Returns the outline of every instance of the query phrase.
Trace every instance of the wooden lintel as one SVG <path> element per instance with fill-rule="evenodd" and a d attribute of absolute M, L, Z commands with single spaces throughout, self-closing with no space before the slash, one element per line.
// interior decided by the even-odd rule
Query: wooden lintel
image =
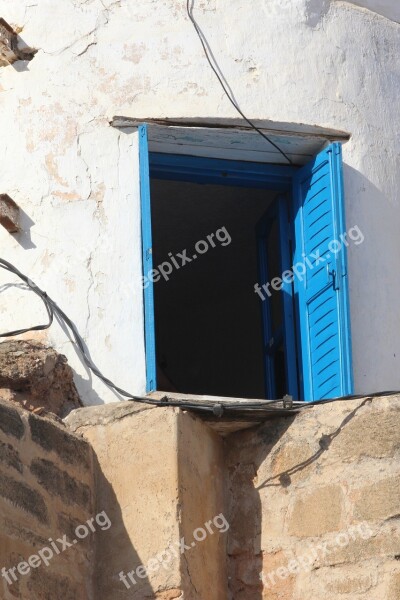
<path fill-rule="evenodd" d="M 146 123 L 150 125 L 155 125 L 171 127 L 216 129 L 241 131 L 258 133 L 242 120 L 222 118 L 223 119 L 216 119 L 194 118 L 190 119 L 182 118 L 162 118 L 146 117 L 142 118 L 119 116 L 114 116 L 110 123 L 113 127 L 122 128 L 136 127 L 141 124 Z M 333 140 L 346 142 L 350 139 L 351 134 L 345 131 L 321 127 L 316 125 L 310 125 L 294 123 L 275 123 L 258 119 L 253 119 L 252 121 L 256 127 L 260 128 L 264 133 L 276 136 L 284 135 L 285 136 L 325 138 L 327 140 Z"/>

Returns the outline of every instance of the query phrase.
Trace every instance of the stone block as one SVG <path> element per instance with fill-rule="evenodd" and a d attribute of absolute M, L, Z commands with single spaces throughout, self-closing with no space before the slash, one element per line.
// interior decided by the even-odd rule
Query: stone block
<path fill-rule="evenodd" d="M 396 570 L 396 571 L 391 573 L 389 579 L 387 600 L 400 600 L 400 570 Z"/>
<path fill-rule="evenodd" d="M 286 481 L 289 484 L 295 481 L 306 479 L 310 473 L 315 472 L 316 464 L 313 462 L 307 465 L 307 461 L 320 449 L 317 443 L 313 446 L 309 443 L 291 441 L 286 444 L 283 444 L 275 454 L 271 465 L 273 474 L 276 478 L 282 474 L 281 481 L 285 483 L 284 475 L 288 475 Z"/>
<path fill-rule="evenodd" d="M 377 571 L 372 571 L 368 572 L 363 568 L 355 564 L 349 566 L 339 567 L 332 569 L 324 569 L 316 571 L 315 576 L 320 578 L 323 589 L 337 596 L 345 594 L 362 594 L 368 592 L 377 582 Z"/>
<path fill-rule="evenodd" d="M 393 405 L 390 408 L 385 405 L 381 406 L 378 402 L 371 406 L 364 407 L 363 412 L 355 416 L 353 420 L 346 425 L 341 432 L 332 442 L 329 452 L 343 460 L 354 460 L 361 457 L 383 458 L 392 456 L 397 449 L 400 449 L 400 405 L 398 401 L 393 401 Z"/>
<path fill-rule="evenodd" d="M 40 522 L 44 523 L 48 522 L 47 508 L 44 500 L 38 491 L 32 489 L 24 483 L 17 481 L 6 475 L 0 473 L 0 496 L 6 499 L 15 506 L 36 517 Z"/>
<path fill-rule="evenodd" d="M 34 340 L 13 340 L 0 343 L 0 386 L 15 391 L 16 401 L 20 395 L 22 400 L 27 401 L 34 408 L 42 408 L 64 418 L 73 408 L 78 408 L 81 404 L 73 379 L 73 373 L 67 362 L 66 357 Z"/>
<path fill-rule="evenodd" d="M 68 578 L 62 575 L 47 572 L 42 569 L 32 570 L 27 586 L 32 598 L 36 600 L 87 600 L 88 596 L 85 586 L 79 586 Z"/>
<path fill-rule="evenodd" d="M 91 450 L 89 445 L 84 439 L 74 435 L 63 427 L 49 420 L 43 419 L 31 414 L 29 416 L 29 422 L 32 440 L 47 452 L 54 451 L 61 458 L 63 462 L 71 465 L 80 466 L 88 469 L 90 465 Z"/>
<path fill-rule="evenodd" d="M 179 600 L 183 599 L 183 591 L 179 589 L 175 588 L 164 591 L 155 593 L 155 600 Z"/>
<path fill-rule="evenodd" d="M 333 566 L 345 563 L 355 564 L 370 559 L 378 559 L 392 558 L 400 554 L 400 528 L 399 524 L 394 522 L 390 525 L 388 524 L 379 531 L 368 536 L 367 531 L 365 531 L 365 536 L 358 536 L 354 539 L 350 539 L 348 544 L 341 546 L 336 543 L 334 539 L 329 542 L 331 542 L 329 554 L 324 555 L 322 552 L 319 556 L 319 564 L 322 566 Z M 301 554 L 301 545 L 299 551 Z"/>
<path fill-rule="evenodd" d="M 282 538 L 286 537 L 285 530 L 285 524 L 288 512 L 288 507 L 291 497 L 289 493 L 284 494 L 280 487 L 270 487 L 260 491 L 260 501 L 262 508 L 262 516 L 259 522 L 261 526 L 261 548 L 264 550 L 273 550 L 277 548 Z"/>
<path fill-rule="evenodd" d="M 235 555 L 248 551 L 254 551 L 254 545 L 256 536 L 260 533 L 261 511 L 260 503 L 258 501 L 259 493 L 255 488 L 254 481 L 257 474 L 256 468 L 254 464 L 242 464 L 230 470 L 230 477 L 229 484 L 230 492 L 228 497 L 230 506 L 229 506 L 231 529 L 228 544 L 228 554 Z"/>
<path fill-rule="evenodd" d="M 68 540 L 73 540 L 76 536 L 75 531 L 78 526 L 82 525 L 82 523 L 70 515 L 65 513 L 60 513 L 57 518 L 57 525 L 58 531 L 60 535 L 67 535 Z M 91 540 L 90 534 L 86 539 L 80 540 L 80 544 L 88 544 Z"/>
<path fill-rule="evenodd" d="M 23 466 L 18 452 L 11 444 L 0 442 L 0 461 L 7 467 L 14 469 L 22 474 L 23 470 Z"/>
<path fill-rule="evenodd" d="M 48 543 L 48 538 L 39 535 L 33 531 L 34 525 L 32 522 L 32 529 L 23 526 L 19 523 L 11 520 L 8 516 L 4 516 L 0 521 L 0 531 L 3 535 L 13 539 L 18 540 L 35 549 L 39 549 L 46 546 Z"/>
<path fill-rule="evenodd" d="M 294 596 L 294 589 L 296 574 L 289 571 L 291 564 L 290 559 L 283 550 L 270 553 L 263 553 L 262 558 L 262 575 L 263 593 L 262 598 L 273 600 L 291 600 Z"/>
<path fill-rule="evenodd" d="M 400 514 L 400 475 L 396 475 L 373 483 L 358 490 L 352 495 L 355 499 L 355 504 L 354 508 L 357 518 L 368 520 L 384 520 Z"/>
<path fill-rule="evenodd" d="M 75 479 L 65 472 L 60 469 L 53 463 L 44 459 L 35 459 L 31 465 L 31 471 L 36 477 L 39 483 L 50 495 L 60 497 L 66 505 L 77 505 L 85 509 L 89 510 L 91 505 L 91 492 L 89 487 L 85 484 Z"/>
<path fill-rule="evenodd" d="M 342 489 L 338 486 L 332 485 L 299 492 L 297 492 L 293 499 L 293 503 L 290 512 L 288 524 L 288 534 L 300 537 L 319 536 L 332 531 L 339 531 L 342 520 L 342 511 L 344 499 Z"/>
<path fill-rule="evenodd" d="M 239 587 L 243 584 L 252 587 L 262 587 L 262 581 L 259 574 L 262 572 L 262 554 L 255 555 L 252 553 L 244 553 L 243 555 L 234 557 L 234 570 L 233 570 L 235 578 L 239 583 Z"/>
<path fill-rule="evenodd" d="M 387 600 L 386 596 L 382 594 L 382 586 L 378 583 L 382 579 L 382 575 L 377 568 L 376 563 L 368 563 L 361 565 L 354 564 L 350 565 L 341 565 L 335 568 L 325 568 L 309 571 L 304 570 L 298 575 L 295 587 L 296 591 L 295 596 L 295 600 L 336 600 L 340 599 L 353 600 L 357 599 L 370 600 Z"/>
<path fill-rule="evenodd" d="M 20 439 L 23 437 L 25 428 L 22 420 L 20 415 L 16 409 L 12 406 L 1 401 L 0 406 L 0 429 L 6 434 L 14 437 Z"/>

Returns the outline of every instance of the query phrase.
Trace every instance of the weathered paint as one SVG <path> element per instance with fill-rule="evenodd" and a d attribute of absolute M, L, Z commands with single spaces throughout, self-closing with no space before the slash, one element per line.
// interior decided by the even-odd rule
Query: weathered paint
<path fill-rule="evenodd" d="M 0 15 L 9 23 L 23 28 L 20 34 L 26 45 L 39 49 L 31 63 L 20 62 L 0 69 L 0 151 L 2 158 L 1 193 L 8 193 L 21 208 L 22 232 L 13 236 L 0 230 L 1 255 L 14 263 L 51 294 L 78 325 L 98 366 L 121 386 L 140 394 L 145 392 L 143 305 L 140 275 L 141 264 L 137 133 L 133 130 L 118 131 L 108 124 L 113 116 L 224 119 L 238 117 L 213 76 L 186 13 L 184 0 L 58 0 L 18 1 L 0 0 Z M 242 108 L 250 118 L 315 125 L 349 132 L 353 135 L 344 148 L 347 226 L 358 225 L 366 237 L 363 245 L 349 247 L 350 292 L 355 384 L 356 392 L 400 387 L 400 319 L 395 299 L 400 295 L 398 271 L 400 213 L 399 202 L 400 174 L 398 101 L 400 81 L 400 45 L 399 24 L 353 3 L 323 0 L 255 0 L 214 0 L 195 2 L 195 13 Z M 0 298 L 1 330 L 42 322 L 46 316 L 39 302 L 21 289 L 7 288 Z M 62 330 L 55 324 L 48 334 L 49 341 L 66 354 L 77 373 L 77 383 L 85 403 L 116 400 L 115 395 L 87 374 Z M 1 284 L 11 281 L 7 274 L 1 274 Z"/>

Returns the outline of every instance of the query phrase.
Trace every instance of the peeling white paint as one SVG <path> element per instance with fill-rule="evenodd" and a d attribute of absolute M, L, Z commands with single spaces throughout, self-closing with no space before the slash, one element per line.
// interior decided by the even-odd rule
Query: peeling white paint
<path fill-rule="evenodd" d="M 27 45 L 40 49 L 32 61 L 0 69 L 1 192 L 10 194 L 22 208 L 23 233 L 13 237 L 0 230 L 1 255 L 13 262 L 56 299 L 82 331 L 96 363 L 105 374 L 137 394 L 145 392 L 138 183 L 137 133 L 120 133 L 108 125 L 114 115 L 184 118 L 224 118 L 237 116 L 212 74 L 186 14 L 184 0 L 56 0 L 18 1 L 0 0 L 0 15 L 11 24 L 24 27 L 20 35 Z M 399 24 L 363 9 L 347 2 L 319 0 L 220 0 L 195 4 L 196 16 L 242 109 L 252 118 L 317 125 L 352 132 L 352 140 L 344 147 L 347 223 L 361 227 L 366 242 L 350 251 L 350 283 L 356 392 L 400 387 L 400 319 L 396 300 L 400 295 L 398 271 L 400 215 L 399 202 L 400 177 L 399 140 L 400 41 Z M 39 301 L 22 290 L 8 287 L 0 297 L 1 330 L 37 323 L 46 319 Z M 91 381 L 63 332 L 55 324 L 48 337 L 68 357 L 77 374 L 78 385 L 86 403 L 115 400 L 115 396 L 97 381 Z M 0 285 L 11 279 L 2 272 Z M 112 240 L 112 251 L 104 242 Z"/>

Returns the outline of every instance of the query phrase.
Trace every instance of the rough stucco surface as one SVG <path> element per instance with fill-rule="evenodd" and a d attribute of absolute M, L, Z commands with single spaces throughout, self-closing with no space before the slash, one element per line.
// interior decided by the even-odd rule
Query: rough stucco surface
<path fill-rule="evenodd" d="M 192 540 L 194 531 L 219 514 L 226 515 L 225 487 L 223 445 L 221 437 L 209 428 L 199 419 L 188 413 L 178 413 L 178 466 L 180 495 L 179 512 L 181 535 L 188 540 Z M 223 600 L 227 595 L 226 544 L 227 534 L 221 535 L 214 529 L 214 533 L 208 534 L 204 541 L 198 543 L 195 549 L 186 553 L 182 558 L 184 597 L 196 600 Z"/>
<path fill-rule="evenodd" d="M 138 178 L 137 133 L 121 133 L 108 125 L 113 114 L 131 116 L 224 118 L 237 116 L 215 80 L 186 14 L 184 0 L 60 0 L 18 1 L 0 0 L 0 13 L 9 23 L 22 27 L 21 38 L 38 52 L 30 63 L 19 62 L 0 70 L 2 193 L 8 193 L 21 207 L 22 232 L 13 236 L 0 230 L 0 254 L 13 261 L 52 295 L 79 326 L 98 366 L 122 386 L 140 394 L 145 390 Z M 278 0 L 247 2 L 240 0 L 198 0 L 195 4 L 196 15 L 243 110 L 252 118 L 313 124 L 349 131 L 353 136 L 344 149 L 347 225 L 358 225 L 366 237 L 363 245 L 349 247 L 349 264 L 355 383 L 357 392 L 399 388 L 400 359 L 399 316 L 394 298 L 400 296 L 400 279 L 394 275 L 400 250 L 400 218 L 398 190 L 400 186 L 398 95 L 400 80 L 400 45 L 399 24 L 348 2 L 321 0 Z M 2 289 L 0 308 L 4 328 L 42 322 L 44 308 L 23 289 L 8 287 Z M 47 337 L 66 355 L 77 372 L 76 381 L 85 404 L 114 401 L 116 396 L 85 372 L 64 332 L 55 324 Z M 0 275 L 5 285 L 11 277 Z"/>
<path fill-rule="evenodd" d="M 153 598 L 155 592 L 181 588 L 179 559 L 173 557 L 166 571 L 163 567 L 152 575 L 151 585 L 147 576 L 142 579 L 135 577 L 138 583 L 127 589 L 117 575 L 122 571 L 126 574 L 147 563 L 168 547 L 170 541 L 179 540 L 179 526 L 177 516 L 178 493 L 176 411 L 139 407 L 126 402 L 116 405 L 78 410 L 67 418 L 68 426 L 85 436 L 94 449 L 97 468 L 96 488 L 97 504 L 105 509 L 114 525 L 107 533 L 107 538 L 97 552 L 95 576 L 99 592 L 109 599 L 138 599 Z"/>
<path fill-rule="evenodd" d="M 400 579 L 400 424 L 400 397 L 392 397 L 339 402 L 311 407 L 296 416 L 281 418 L 221 438 L 198 418 L 175 409 L 140 406 L 127 402 L 77 409 L 66 418 L 66 428 L 0 399 L 0 567 L 16 566 L 65 534 L 70 543 L 77 534 L 77 526 L 105 511 L 111 526 L 90 536 L 53 558 L 49 566 L 35 569 L 9 587 L 3 575 L 0 579 L 0 597 L 5 600 L 61 600 L 146 600 L 339 600 L 398 600 Z M 223 533 L 215 528 L 201 541 L 195 534 L 197 528 L 204 528 L 220 514 L 229 528 Z M 119 573 L 136 570 L 142 565 L 148 569 L 128 590 L 119 578 Z"/>
<path fill-rule="evenodd" d="M 226 597 L 227 584 L 225 564 L 226 554 L 226 534 L 219 533 L 216 528 L 202 541 L 194 541 L 194 531 L 224 511 L 223 440 L 198 419 L 171 408 L 138 407 L 130 401 L 106 406 L 84 408 L 73 412 L 66 419 L 69 428 L 84 435 L 95 452 L 96 496 L 98 510 L 105 510 L 113 524 L 109 531 L 102 534 L 102 544 L 97 546 L 95 579 L 97 588 L 96 598 L 104 597 L 108 600 L 170 600 L 174 599 L 197 600 L 221 600 Z M 143 579 L 134 574 L 135 583 L 128 589 L 118 577 L 122 570 L 125 575 L 143 565 L 147 567 L 153 559 L 160 568 L 149 569 Z M 189 548 L 181 554 L 179 543 L 182 537 Z"/>
<path fill-rule="evenodd" d="M 0 399 L 0 568 L 8 570 L 28 561 L 33 556 L 37 556 L 34 568 L 21 567 L 21 571 L 14 571 L 16 580 L 9 574 L 9 586 L 4 575 L 0 579 L 0 599 L 5 600 L 93 600 L 92 590 L 94 534 L 90 534 L 84 539 L 78 539 L 75 533 L 76 528 L 95 516 L 94 508 L 92 452 L 88 443 L 52 421 L 33 415 L 12 403 Z M 37 560 L 44 548 L 48 548 L 42 556 L 49 558 L 48 565 L 38 564 Z M 71 546 L 66 549 L 60 541 L 64 535 Z M 58 554 L 49 542 L 57 540 Z"/>
<path fill-rule="evenodd" d="M 52 413 L 62 418 L 66 416 L 73 409 L 78 408 L 81 404 L 73 379 L 73 373 L 67 362 L 66 357 L 57 353 L 54 349 L 45 346 L 35 341 L 14 340 L 0 344 L 0 396 L 19 403 L 32 410 Z"/>
<path fill-rule="evenodd" d="M 400 565 L 398 561 L 400 554 L 400 397 L 392 397 L 363 401 L 340 402 L 313 407 L 292 419 L 280 419 L 243 432 L 232 434 L 226 440 L 226 466 L 228 470 L 227 499 L 229 503 L 228 518 L 231 524 L 228 543 L 230 589 L 233 600 L 335 600 L 376 599 L 399 600 Z"/>

